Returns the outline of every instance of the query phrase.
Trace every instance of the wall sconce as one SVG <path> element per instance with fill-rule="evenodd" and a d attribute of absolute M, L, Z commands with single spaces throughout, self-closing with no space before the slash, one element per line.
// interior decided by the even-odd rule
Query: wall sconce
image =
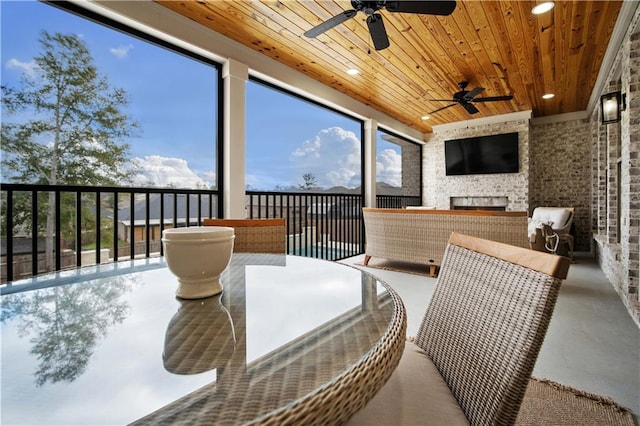
<path fill-rule="evenodd" d="M 605 124 L 619 122 L 621 118 L 621 111 L 625 110 L 625 94 L 621 94 L 618 90 L 617 92 L 613 92 L 602 95 L 600 99 L 602 118 L 602 123 Z"/>

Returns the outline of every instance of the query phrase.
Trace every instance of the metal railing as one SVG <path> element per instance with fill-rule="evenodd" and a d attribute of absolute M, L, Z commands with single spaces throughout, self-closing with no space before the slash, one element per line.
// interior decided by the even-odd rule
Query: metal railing
<path fill-rule="evenodd" d="M 171 227 L 200 225 L 203 218 L 217 216 L 218 192 L 214 190 L 196 190 L 186 189 L 78 186 L 12 184 L 2 184 L 0 201 L 3 211 L 1 250 L 1 283 L 47 272 L 74 268 L 90 265 L 162 254 L 161 235 L 162 229 Z"/>
<path fill-rule="evenodd" d="M 364 227 L 362 217 L 363 200 L 361 194 L 338 194 L 322 192 L 274 192 L 246 191 L 247 218 L 286 218 L 288 239 L 287 249 L 290 254 L 333 260 L 354 256 L 364 251 Z"/>
<path fill-rule="evenodd" d="M 376 206 L 379 208 L 403 208 L 409 206 L 420 206 L 422 201 L 420 196 L 407 196 L 385 195 L 376 195 Z"/>
<path fill-rule="evenodd" d="M 21 184 L 3 184 L 0 188 L 0 201 L 3 212 L 1 250 L 1 283 L 49 272 L 129 259 L 162 255 L 161 233 L 164 228 L 201 225 L 204 218 L 219 216 L 219 191 L 188 189 L 37 185 Z M 287 253 L 332 260 L 358 255 L 364 251 L 364 226 L 362 218 L 362 196 L 358 194 L 338 194 L 322 192 L 280 192 L 246 191 L 246 218 L 287 218 Z M 396 208 L 420 203 L 420 197 L 379 196 L 377 200 L 378 207 Z"/>

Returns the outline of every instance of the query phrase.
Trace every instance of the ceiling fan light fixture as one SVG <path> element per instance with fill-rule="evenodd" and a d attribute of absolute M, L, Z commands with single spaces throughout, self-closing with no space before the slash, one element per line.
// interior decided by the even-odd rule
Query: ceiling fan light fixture
<path fill-rule="evenodd" d="M 542 99 L 549 100 L 547 99 L 551 99 L 555 97 L 555 94 L 551 93 L 547 93 L 543 95 L 542 94 Z"/>
<path fill-rule="evenodd" d="M 500 101 L 510 101 L 513 99 L 513 95 L 505 95 L 485 97 L 476 97 L 481 93 L 486 90 L 482 87 L 476 87 L 467 91 L 468 81 L 462 81 L 458 83 L 459 91 L 453 94 L 451 99 L 431 99 L 431 101 L 444 102 L 449 102 L 449 104 L 441 107 L 428 113 L 430 115 L 448 108 L 458 105 L 462 106 L 469 114 L 475 114 L 481 111 L 472 103 L 480 103 Z"/>
<path fill-rule="evenodd" d="M 531 14 L 537 15 L 545 13 L 551 10 L 554 6 L 554 2 L 548 1 L 549 2 L 544 2 L 539 4 L 532 8 L 531 12 L 533 13 Z"/>
<path fill-rule="evenodd" d="M 420 1 L 412 0 L 399 1 L 375 0 L 351 0 L 351 5 L 353 9 L 345 11 L 328 19 L 305 32 L 304 35 L 310 38 L 314 38 L 344 22 L 355 17 L 358 12 L 364 13 L 367 17 L 366 21 L 375 49 L 380 50 L 386 49 L 390 44 L 383 20 L 383 16 L 378 11 L 385 9 L 392 13 L 402 13 L 446 16 L 452 14 L 456 7 L 456 0 L 424 0 Z"/>

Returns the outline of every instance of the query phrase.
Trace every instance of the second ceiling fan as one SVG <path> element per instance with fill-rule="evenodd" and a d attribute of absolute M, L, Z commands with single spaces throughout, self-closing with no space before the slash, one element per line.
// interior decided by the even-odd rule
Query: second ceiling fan
<path fill-rule="evenodd" d="M 357 12 L 364 12 L 367 16 L 366 21 L 375 49 L 380 50 L 387 48 L 390 44 L 381 14 L 375 12 L 383 9 L 395 13 L 407 13 L 437 15 L 450 15 L 454 10 L 456 6 L 456 1 L 452 0 L 448 1 L 389 1 L 383 0 L 373 1 L 351 0 L 352 10 L 347 10 L 325 21 L 304 33 L 306 37 L 313 38 L 342 23 L 356 16 Z"/>
<path fill-rule="evenodd" d="M 513 99 L 513 95 L 508 95 L 477 98 L 476 96 L 485 90 L 483 87 L 477 87 L 467 91 L 465 87 L 469 86 L 467 81 L 463 81 L 457 84 L 461 90 L 453 94 L 453 99 L 430 99 L 430 101 L 454 102 L 446 106 L 437 109 L 428 113 L 430 115 L 451 107 L 459 104 L 470 114 L 474 114 L 480 112 L 472 103 L 479 102 L 508 101 Z"/>

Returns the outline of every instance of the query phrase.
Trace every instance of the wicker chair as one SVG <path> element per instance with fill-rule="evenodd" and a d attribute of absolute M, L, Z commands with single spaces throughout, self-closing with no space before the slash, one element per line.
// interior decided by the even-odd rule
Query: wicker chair
<path fill-rule="evenodd" d="M 381 424 L 413 425 L 418 424 L 471 424 L 475 425 L 514 424 L 553 311 L 562 279 L 566 278 L 570 262 L 567 258 L 460 234 L 453 233 L 448 244 L 435 291 L 414 342 L 407 342 L 399 365 L 381 391 L 349 421 L 348 425 Z"/>
<path fill-rule="evenodd" d="M 235 228 L 234 252 L 273 253 L 277 253 L 286 254 L 286 221 L 284 218 L 266 219 L 220 219 L 208 218 L 203 220 L 203 226 L 223 226 Z"/>
<path fill-rule="evenodd" d="M 574 237 L 571 232 L 573 227 L 574 207 L 538 207 L 533 211 L 532 216 L 529 220 L 529 247 L 534 250 L 550 252 L 571 258 L 573 257 L 574 241 Z M 549 236 L 557 240 L 550 246 Z M 549 247 L 555 247 L 553 250 Z"/>

